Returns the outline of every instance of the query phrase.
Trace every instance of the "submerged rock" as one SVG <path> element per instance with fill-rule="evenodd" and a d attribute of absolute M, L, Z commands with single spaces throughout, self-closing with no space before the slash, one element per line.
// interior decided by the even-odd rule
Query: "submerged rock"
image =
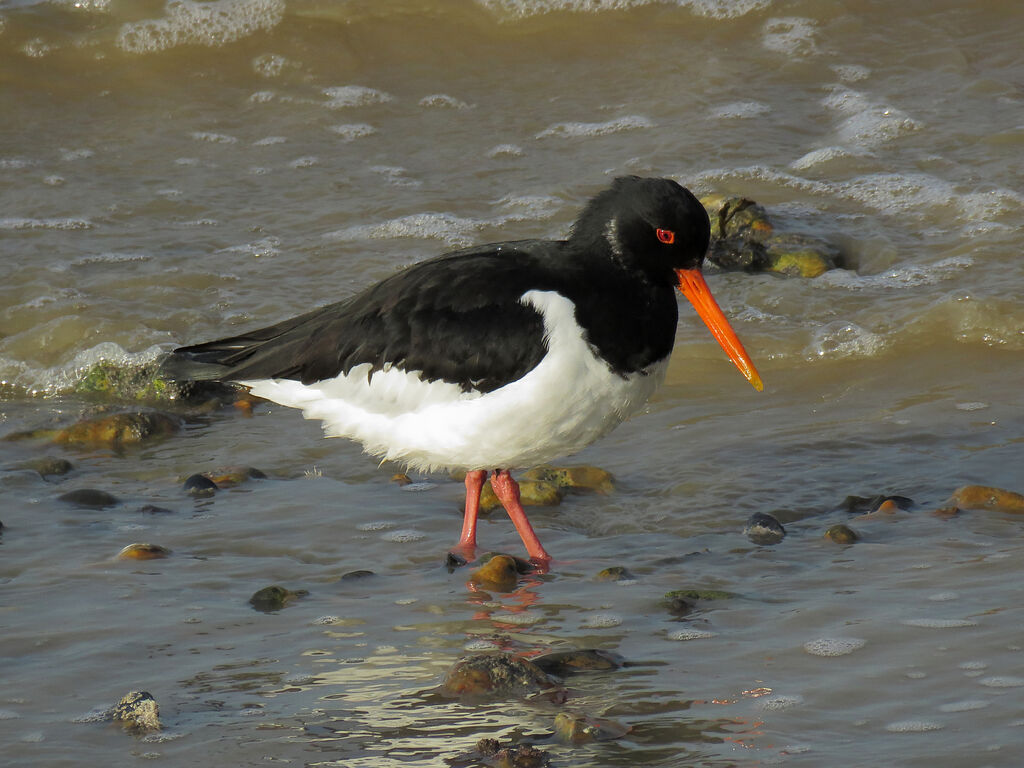
<path fill-rule="evenodd" d="M 146 560 L 167 558 L 172 554 L 171 550 L 156 544 L 146 543 L 133 543 L 123 548 L 117 555 L 117 559 L 128 560 Z"/>
<path fill-rule="evenodd" d="M 711 220 L 711 240 L 708 259 L 723 269 L 753 272 L 768 271 L 799 277 L 815 277 L 840 265 L 841 256 L 837 248 L 820 238 L 794 233 L 777 233 L 764 207 L 750 199 L 740 196 L 709 195 L 701 200 Z"/>
<path fill-rule="evenodd" d="M 635 575 L 625 566 L 610 566 L 599 571 L 594 578 L 598 581 L 632 581 L 636 579 Z"/>
<path fill-rule="evenodd" d="M 125 401 L 170 402 L 200 403 L 214 400 L 230 402 L 238 397 L 238 388 L 220 382 L 206 381 L 176 381 L 168 377 L 161 367 L 161 361 L 155 360 L 142 363 L 117 363 L 110 361 L 100 361 L 86 368 L 72 389 L 73 393 Z"/>
<path fill-rule="evenodd" d="M 548 674 L 564 677 L 569 674 L 588 671 L 604 671 L 618 669 L 624 665 L 624 660 L 619 654 L 598 649 L 580 649 L 576 650 L 560 651 L 550 653 L 537 657 L 532 660 L 535 665 Z"/>
<path fill-rule="evenodd" d="M 229 466 L 200 473 L 214 483 L 217 488 L 223 489 L 235 487 L 251 479 L 267 479 L 266 474 L 256 468 L 247 466 Z"/>
<path fill-rule="evenodd" d="M 913 500 L 905 496 L 880 494 L 873 496 L 859 496 L 853 495 L 847 496 L 839 506 L 839 509 L 851 514 L 861 514 L 875 512 L 887 502 L 891 502 L 898 510 L 908 511 L 913 508 L 914 504 Z"/>
<path fill-rule="evenodd" d="M 515 558 L 511 556 L 502 554 L 495 554 L 478 568 L 470 574 L 469 581 L 476 586 L 486 590 L 500 592 L 512 592 L 517 588 L 520 571 Z"/>
<path fill-rule="evenodd" d="M 469 700 L 483 699 L 524 698 L 539 693 L 557 690 L 557 686 L 540 667 L 528 660 L 507 654 L 496 653 L 474 655 L 456 662 L 448 672 L 439 690 L 445 696 Z"/>
<path fill-rule="evenodd" d="M 958 508 L 969 510 L 990 510 L 1003 513 L 1018 514 L 1024 514 L 1024 495 L 1011 491 L 995 487 L 968 485 L 957 489 L 953 494 L 952 501 Z"/>
<path fill-rule="evenodd" d="M 75 505 L 76 506 L 92 508 L 104 508 L 114 506 L 120 504 L 120 500 L 108 492 L 96 489 L 78 489 L 64 493 L 57 497 L 58 501 Z"/>
<path fill-rule="evenodd" d="M 199 498 L 205 498 L 212 497 L 218 491 L 218 486 L 214 481 L 202 474 L 197 473 L 186 478 L 183 484 L 182 489 L 190 495 Z"/>
<path fill-rule="evenodd" d="M 249 600 L 249 604 L 257 611 L 269 613 L 281 610 L 291 603 L 308 595 L 308 590 L 298 590 L 292 591 L 278 585 L 273 585 L 261 589 L 254 593 Z"/>
<path fill-rule="evenodd" d="M 29 469 L 37 472 L 41 477 L 46 478 L 52 476 L 62 476 L 67 474 L 74 469 L 71 462 L 65 459 L 51 456 L 43 456 L 25 462 L 20 466 L 25 469 Z"/>
<path fill-rule="evenodd" d="M 158 732 L 163 728 L 159 718 L 159 707 L 155 699 L 148 691 L 131 691 L 122 698 L 114 708 L 111 717 L 115 722 L 119 722 L 126 730 L 141 733 L 151 733 Z"/>
<path fill-rule="evenodd" d="M 495 768 L 544 768 L 550 764 L 549 757 L 545 752 L 530 745 L 509 743 L 503 746 L 497 739 L 486 738 L 481 740 L 477 743 L 474 757 Z"/>
<path fill-rule="evenodd" d="M 824 534 L 824 538 L 835 543 L 843 545 L 850 545 L 858 541 L 860 537 L 853 529 L 843 524 L 839 524 L 829 527 Z"/>
<path fill-rule="evenodd" d="M 105 415 L 83 420 L 57 432 L 52 439 L 57 444 L 74 447 L 109 447 L 116 448 L 134 445 L 175 434 L 180 430 L 182 422 L 177 417 L 157 412 L 137 412 Z"/>
<path fill-rule="evenodd" d="M 748 520 L 743 530 L 744 535 L 752 542 L 759 545 L 771 545 L 779 543 L 784 539 L 786 532 L 782 525 L 774 516 L 767 513 L 758 512 L 752 515 Z"/>
<path fill-rule="evenodd" d="M 599 468 L 587 465 L 567 467 L 554 467 L 545 465 L 528 470 L 521 475 L 522 480 L 550 483 L 560 488 L 576 491 L 591 491 L 603 494 L 608 494 L 614 491 L 614 482 L 611 473 Z"/>
<path fill-rule="evenodd" d="M 686 599 L 696 601 L 705 601 L 726 600 L 738 597 L 736 593 L 720 590 L 697 588 L 686 588 L 667 592 L 664 596 L 665 600 L 682 599 Z"/>
<path fill-rule="evenodd" d="M 602 718 L 595 718 L 567 712 L 560 712 L 555 716 L 554 723 L 555 734 L 561 741 L 571 744 L 580 744 L 621 738 L 629 732 L 630 728 L 613 720 Z"/>
<path fill-rule="evenodd" d="M 562 500 L 563 492 L 560 487 L 551 482 L 536 480 L 519 481 L 520 501 L 524 506 L 558 506 Z M 501 504 L 493 490 L 489 479 L 482 488 L 480 499 L 480 511 L 485 513 L 501 507 Z"/>

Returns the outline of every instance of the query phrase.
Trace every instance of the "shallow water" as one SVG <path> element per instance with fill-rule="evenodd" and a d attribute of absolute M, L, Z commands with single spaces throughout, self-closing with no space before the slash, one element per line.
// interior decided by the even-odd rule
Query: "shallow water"
<path fill-rule="evenodd" d="M 644 413 L 569 461 L 606 467 L 618 478 L 613 495 L 574 496 L 530 515 L 557 562 L 551 573 L 511 595 L 479 596 L 440 559 L 458 533 L 461 485 L 438 475 L 403 489 L 352 443 L 321 440 L 319 427 L 287 409 L 261 405 L 249 419 L 230 409 L 191 420 L 181 435 L 125 452 L 64 450 L 38 441 L 0 442 L 0 733 L 6 765 L 101 765 L 141 756 L 169 764 L 444 765 L 485 737 L 506 738 L 517 727 L 562 765 L 1018 765 L 1024 726 L 1019 566 L 1022 518 L 985 511 L 932 518 L 956 487 L 972 482 L 1021 490 L 1023 339 L 1020 162 L 1024 131 L 1019 5 L 720 0 L 668 3 L 543 1 L 337 3 L 266 0 L 164 3 L 0 3 L 0 362 L 2 434 L 70 423 L 96 403 L 70 395 L 82 368 L 99 359 L 138 363 L 174 346 L 269 322 L 345 296 L 405 265 L 463 243 L 564 234 L 580 204 L 619 173 L 670 175 L 700 193 L 746 194 L 766 206 L 780 229 L 823 237 L 842 249 L 847 267 L 812 280 L 730 273 L 708 279 L 767 383 L 760 395 L 742 380 L 686 305 L 667 382 Z M 622 653 L 630 667 L 571 677 L 569 702 L 451 703 L 432 694 L 447 669 L 466 652 L 500 648 L 533 652 L 592 646 Z M 130 689 L 149 689 L 161 704 L 165 732 L 142 740 L 93 719 Z M 618 741 L 570 747 L 549 737 L 560 709 L 615 719 L 632 730 Z M 253 465 L 269 475 L 203 501 L 182 494 L 182 477 L 228 464 Z M 911 496 L 915 510 L 883 520 L 852 521 L 836 509 L 848 494 Z M 679 619 L 661 601 L 665 591 L 696 586 L 738 593 Z M 777 547 L 755 547 L 740 532 L 757 511 L 776 513 L 790 533 Z M 311 594 L 275 615 L 252 611 L 248 596 L 273 582 Z M 88 511 L 56 500 L 77 488 L 101 488 L 122 499 L 117 507 Z M 480 528 L 484 547 L 520 552 L 512 526 L 496 514 Z M 70 458 L 74 471 L 48 480 L 15 466 L 42 453 Z M 134 540 L 171 547 L 168 560 L 122 562 L 114 555 Z M 864 538 L 846 549 L 820 538 L 836 522 L 849 522 Z M 606 565 L 627 565 L 637 579 L 612 585 L 593 579 Z M 357 568 L 374 570 L 372 579 L 338 581 Z"/>

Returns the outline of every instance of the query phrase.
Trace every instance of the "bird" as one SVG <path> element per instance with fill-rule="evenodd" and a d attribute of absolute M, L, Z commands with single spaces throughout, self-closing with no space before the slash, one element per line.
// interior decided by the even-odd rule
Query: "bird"
<path fill-rule="evenodd" d="M 709 218 L 699 199 L 673 179 L 622 176 L 588 201 L 564 240 L 530 239 L 470 246 L 418 262 L 347 298 L 273 325 L 234 336 L 174 349 L 162 366 L 165 378 L 193 381 L 219 381 L 247 388 L 251 395 L 300 410 L 307 419 L 321 420 L 326 437 L 345 437 L 361 443 L 366 453 L 417 471 L 465 472 L 466 496 L 461 534 L 449 553 L 460 563 L 475 559 L 480 494 L 490 472 L 492 488 L 519 533 L 535 571 L 547 572 L 552 560 L 527 518 L 511 470 L 536 466 L 581 450 L 642 409 L 665 377 L 676 334 L 678 315 L 676 288 L 686 297 L 737 368 L 759 392 L 764 387 L 756 368 L 707 286 L 701 270 L 710 239 Z"/>

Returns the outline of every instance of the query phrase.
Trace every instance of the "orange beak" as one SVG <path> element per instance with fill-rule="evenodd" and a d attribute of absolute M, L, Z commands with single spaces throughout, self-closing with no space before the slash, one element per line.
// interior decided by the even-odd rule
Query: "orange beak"
<path fill-rule="evenodd" d="M 676 271 L 679 281 L 679 289 L 692 304 L 701 318 L 732 361 L 757 391 L 763 391 L 763 383 L 751 360 L 719 306 L 713 297 L 700 270 L 696 269 L 681 269 Z"/>

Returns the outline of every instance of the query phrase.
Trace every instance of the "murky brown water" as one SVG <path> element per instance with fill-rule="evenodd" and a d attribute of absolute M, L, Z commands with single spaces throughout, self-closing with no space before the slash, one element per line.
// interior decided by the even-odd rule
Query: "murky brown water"
<path fill-rule="evenodd" d="M 480 599 L 440 562 L 458 532 L 461 485 L 436 476 L 403 490 L 351 443 L 321 440 L 318 426 L 283 408 L 259 406 L 251 419 L 226 410 L 191 423 L 180 436 L 125 452 L 60 450 L 37 441 L 0 442 L 0 738 L 5 765 L 108 765 L 143 756 L 168 764 L 445 765 L 480 739 L 522 731 L 564 766 L 792 765 L 1017 766 L 1024 730 L 1020 581 L 1022 517 L 977 511 L 941 521 L 927 514 L 966 482 L 1022 490 L 1024 319 L 1021 257 L 1024 82 L 1019 4 L 694 0 L 675 3 L 544 1 L 342 3 L 239 0 L 169 2 L 0 2 L 0 361 L 2 434 L 72 422 L 90 403 L 69 395 L 82 367 L 101 359 L 140 362 L 172 346 L 267 322 L 343 297 L 407 264 L 460 244 L 563 234 L 581 202 L 621 172 L 672 176 L 700 193 L 746 194 L 764 204 L 781 229 L 823 237 L 843 249 L 847 267 L 814 279 L 719 273 L 709 281 L 765 377 L 766 392 L 753 392 L 685 306 L 669 380 L 646 412 L 570 461 L 604 466 L 618 478 L 612 496 L 573 496 L 532 516 L 556 563 L 550 575 L 516 594 Z M 569 702 L 446 703 L 429 692 L 466 652 L 500 648 L 531 652 L 590 646 L 620 652 L 632 666 L 572 678 Z M 150 690 L 161 704 L 165 733 L 141 740 L 90 718 L 132 688 Z M 622 740 L 572 747 L 549 739 L 558 710 L 612 718 L 632 729 Z M 227 464 L 255 465 L 269 476 L 198 502 L 181 493 L 181 477 Z M 918 507 L 889 520 L 853 521 L 836 509 L 847 495 L 908 495 Z M 695 586 L 737 593 L 678 619 L 661 602 L 665 591 Z M 257 614 L 246 602 L 255 590 L 275 582 L 311 594 L 277 614 Z M 781 545 L 757 548 L 740 531 L 756 511 L 776 513 L 790 533 Z M 89 511 L 56 501 L 62 492 L 98 487 L 121 498 L 115 508 Z M 72 460 L 73 472 L 47 480 L 15 466 L 45 452 Z M 512 525 L 497 516 L 481 526 L 484 546 L 520 552 Z M 124 563 L 113 556 L 133 540 L 171 547 L 168 560 Z M 823 530 L 848 521 L 864 538 L 848 549 L 821 540 Z M 593 579 L 606 565 L 627 565 L 637 579 L 608 585 Z M 369 580 L 338 581 L 357 568 L 376 572 Z"/>

